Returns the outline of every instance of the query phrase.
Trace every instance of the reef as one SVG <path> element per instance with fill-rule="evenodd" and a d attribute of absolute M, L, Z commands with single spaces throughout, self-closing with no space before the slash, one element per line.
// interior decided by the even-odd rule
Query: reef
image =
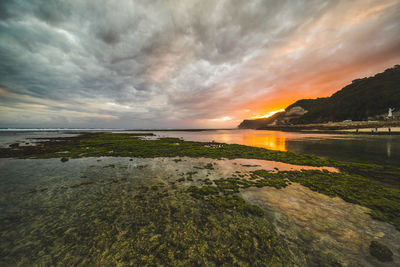
<path fill-rule="evenodd" d="M 43 216 L 62 218 L 63 226 L 55 225 L 46 233 L 47 239 L 42 236 L 32 237 L 39 246 L 30 248 L 31 257 L 23 258 L 17 263 L 22 265 L 31 263 L 36 253 L 52 254 L 52 258 L 36 261 L 41 264 L 82 265 L 141 265 L 145 264 L 182 266 L 193 265 L 219 265 L 288 266 L 296 265 L 295 252 L 275 230 L 264 210 L 258 206 L 247 203 L 241 196 L 240 192 L 251 187 L 273 187 L 279 189 L 287 187 L 290 183 L 297 183 L 330 197 L 339 197 L 346 201 L 369 208 L 372 217 L 390 224 L 400 230 L 400 190 L 396 188 L 400 174 L 400 168 L 395 167 L 330 160 L 311 155 L 305 155 L 232 144 L 185 141 L 177 138 L 146 139 L 151 133 L 140 134 L 84 133 L 78 136 L 41 140 L 34 145 L 0 148 L 0 157 L 43 159 L 59 158 L 66 167 L 76 158 L 93 157 L 124 157 L 137 158 L 178 157 L 172 160 L 176 164 L 184 161 L 181 157 L 223 159 L 233 159 L 240 158 L 270 160 L 299 165 L 336 167 L 341 172 L 330 172 L 326 170 L 305 170 L 287 171 L 258 169 L 247 173 L 236 171 L 231 176 L 210 179 L 207 173 L 214 171 L 216 167 L 215 163 L 196 164 L 191 171 L 186 170 L 168 180 L 155 184 L 140 185 L 124 176 L 101 181 L 93 177 L 55 190 L 59 192 L 69 191 L 74 204 L 64 209 L 86 216 L 66 217 L 67 212 L 57 209 L 48 209 Z M 314 255 L 311 251 L 303 263 L 319 266 L 340 266 L 340 262 L 326 255 Z M 373 240 L 370 247 L 370 254 L 382 261 L 387 261 L 392 257 L 385 246 Z M 3 218 L 7 229 L 17 222 L 43 215 L 38 211 L 29 211 L 31 215 L 11 214 Z M 12 253 L 2 255 L 7 263 L 13 263 L 13 258 L 23 254 L 27 247 L 21 246 L 14 249 Z M 53 190 L 43 187 L 38 187 L 28 192 L 31 197 L 46 193 L 50 196 L 59 197 Z M 102 173 L 128 169 L 126 165 L 110 163 L 101 166 Z M 146 162 L 130 168 L 144 172 L 149 166 Z M 308 254 L 299 246 L 299 254 Z M 243 168 L 260 166 L 242 164 Z M 9 238 L 9 247 L 15 246 Z M 64 229 L 65 225 L 70 225 L 70 229 Z M 46 247 L 46 251 L 40 251 L 41 247 Z M 58 251 L 48 251 L 52 247 Z M 89 192 L 93 198 L 89 200 Z"/>
<path fill-rule="evenodd" d="M 57 157 L 72 158 L 89 157 L 114 156 L 152 158 L 157 157 L 202 157 L 218 159 L 225 158 L 230 159 L 241 158 L 269 160 L 299 165 L 316 166 L 329 166 L 336 167 L 343 172 L 358 174 L 362 176 L 376 180 L 383 183 L 400 186 L 400 167 L 330 160 L 313 155 L 303 154 L 297 154 L 289 152 L 270 150 L 263 148 L 234 144 L 229 144 L 210 142 L 195 142 L 187 141 L 177 138 L 172 138 L 146 139 L 142 137 L 155 136 L 151 133 L 83 133 L 74 137 L 69 137 L 51 138 L 38 142 L 34 145 L 16 147 L 0 148 L 0 158 L 7 158 L 13 157 L 22 158 L 53 158 Z M 204 166 L 207 168 L 212 168 L 212 166 Z"/>

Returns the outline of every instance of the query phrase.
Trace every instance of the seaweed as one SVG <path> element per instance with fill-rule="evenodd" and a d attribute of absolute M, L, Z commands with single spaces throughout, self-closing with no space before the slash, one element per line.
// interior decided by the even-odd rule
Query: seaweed
<path fill-rule="evenodd" d="M 82 183 L 72 185 L 69 187 L 73 188 L 77 188 L 82 186 L 89 185 L 96 183 L 95 181 L 89 180 L 91 181 L 80 182 Z"/>
<path fill-rule="evenodd" d="M 302 171 L 282 172 L 277 169 L 273 172 L 262 170 L 252 171 L 249 180 L 234 177 L 213 181 L 222 195 L 235 194 L 242 188 L 253 186 L 257 187 L 272 186 L 279 189 L 288 185 L 289 181 L 299 183 L 315 191 L 331 196 L 338 196 L 346 201 L 364 206 L 371 209 L 371 217 L 390 223 L 400 230 L 400 194 L 398 189 L 385 185 L 388 183 L 397 185 L 399 183 L 400 171 L 398 167 L 330 160 L 311 155 L 269 150 L 262 148 L 233 144 L 225 144 L 216 146 L 212 143 L 184 141 L 178 138 L 163 138 L 152 140 L 142 139 L 143 134 L 84 133 L 78 136 L 58 138 L 53 138 L 40 142 L 35 146 L 22 146 L 17 149 L 7 148 L 0 148 L 0 157 L 41 158 L 59 158 L 58 152 L 64 152 L 65 157 L 72 158 L 106 156 L 141 157 L 145 158 L 164 157 L 202 157 L 218 159 L 223 158 L 233 159 L 240 158 L 271 160 L 300 165 L 317 166 L 332 166 L 340 169 L 341 173 L 318 171 Z M 210 163 L 199 168 L 211 169 L 215 167 Z M 194 172 L 186 175 L 189 181 L 193 180 Z M 210 180 L 204 183 L 209 187 L 213 184 Z M 140 165 L 136 168 L 143 168 L 148 165 Z M 181 177 L 178 182 L 183 181 Z"/>
<path fill-rule="evenodd" d="M 236 177 L 218 179 L 214 180 L 215 186 L 209 186 L 213 183 L 208 181 L 207 186 L 199 187 L 193 186 L 189 188 L 191 195 L 197 198 L 210 199 L 216 203 L 226 203 L 231 203 L 225 198 L 220 198 L 239 193 L 241 189 L 252 187 L 256 187 L 261 188 L 267 186 L 279 189 L 286 187 L 292 182 L 296 182 L 317 192 L 333 197 L 337 196 L 348 202 L 360 205 L 370 209 L 370 215 L 374 218 L 392 224 L 400 231 L 400 190 L 386 186 L 361 176 L 348 174 L 316 170 L 288 171 L 284 171 L 272 172 L 268 170 L 257 170 L 250 172 L 251 176 L 249 180 Z"/>
<path fill-rule="evenodd" d="M 117 265 L 126 266 L 236 266 L 294 266 L 294 260 L 285 241 L 275 231 L 266 217 L 257 215 L 258 209 L 247 205 L 243 200 L 235 197 L 213 203 L 192 197 L 182 190 L 177 190 L 158 184 L 150 184 L 146 186 L 137 186 L 135 182 L 127 181 L 122 184 L 118 183 L 105 184 L 100 187 L 89 187 L 86 194 L 82 194 L 80 190 L 73 190 L 69 192 L 71 199 L 66 206 L 60 209 L 50 206 L 44 210 L 30 211 L 30 220 L 44 219 L 42 226 L 34 231 L 25 233 L 27 239 L 21 244 L 21 239 L 11 238 L 13 231 L 9 235 L 3 232 L 4 241 L 1 245 L 2 264 L 6 266 L 23 265 L 37 265 L 50 266 L 54 265 L 111 266 Z M 15 228 L 17 223 L 26 219 L 14 213 L 1 218 L 1 222 Z"/>
<path fill-rule="evenodd" d="M 374 218 L 392 224 L 400 231 L 400 190 L 383 185 L 377 182 L 355 174 L 340 173 L 316 170 L 288 171 L 280 171 L 275 173 L 264 170 L 258 170 L 251 173 L 256 180 L 250 180 L 256 187 L 271 186 L 279 189 L 288 185 L 288 181 L 295 182 L 307 187 L 314 191 L 333 197 L 337 196 L 348 202 L 357 204 L 371 209 L 370 215 Z"/>
<path fill-rule="evenodd" d="M 35 146 L 22 146 L 17 149 L 7 148 L 0 148 L 0 157 L 4 158 L 9 157 L 29 158 L 33 157 L 38 158 L 49 158 L 58 157 L 56 152 L 65 151 L 65 157 L 76 158 L 84 157 L 109 156 L 140 157 L 146 158 L 163 157 L 202 157 L 218 159 L 223 158 L 231 159 L 240 158 L 270 160 L 298 165 L 317 166 L 330 166 L 339 168 L 343 172 L 356 174 L 388 184 L 400 185 L 400 167 L 339 161 L 331 160 L 312 155 L 270 150 L 263 148 L 234 144 L 224 144 L 218 148 L 211 146 L 213 142 L 200 142 L 184 141 L 178 138 L 169 137 L 152 140 L 140 138 L 143 136 L 154 135 L 151 133 L 84 133 L 80 135 L 72 137 L 61 137 L 53 138 L 40 142 Z M 213 169 L 213 165 L 207 165 L 200 168 Z"/>

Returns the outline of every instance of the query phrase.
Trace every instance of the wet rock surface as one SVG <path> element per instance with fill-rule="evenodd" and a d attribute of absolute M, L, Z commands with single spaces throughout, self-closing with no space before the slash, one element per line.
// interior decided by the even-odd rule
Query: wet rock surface
<path fill-rule="evenodd" d="M 389 224 L 375 220 L 368 214 L 370 210 L 366 208 L 346 202 L 337 197 L 330 197 L 313 191 L 298 184 L 294 183 L 285 188 L 277 189 L 272 187 L 254 188 L 249 188 L 240 193 L 247 202 L 263 208 L 267 213 L 279 233 L 283 235 L 288 242 L 289 246 L 309 248 L 312 254 L 319 253 L 332 256 L 345 266 L 382 266 L 382 262 L 371 256 L 369 247 L 372 240 L 378 240 L 390 247 L 394 253 L 393 258 L 395 262 L 387 262 L 385 266 L 397 266 L 400 262 L 400 232 Z"/>

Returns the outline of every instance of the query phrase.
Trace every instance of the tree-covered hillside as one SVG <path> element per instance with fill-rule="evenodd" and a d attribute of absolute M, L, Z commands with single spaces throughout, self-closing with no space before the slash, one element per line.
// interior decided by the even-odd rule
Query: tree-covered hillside
<path fill-rule="evenodd" d="M 332 121 L 355 120 L 364 120 L 387 113 L 389 108 L 395 108 L 397 112 L 400 108 L 400 65 L 397 65 L 392 68 L 386 70 L 382 73 L 376 74 L 375 76 L 356 80 L 331 96 L 327 98 L 307 99 L 299 100 L 285 109 L 288 110 L 296 106 L 300 106 L 308 111 L 305 115 L 292 119 L 291 122 L 296 124 L 303 123 L 315 123 Z"/>
<path fill-rule="evenodd" d="M 257 119 L 247 120 L 243 120 L 239 126 L 238 127 L 238 128 L 243 129 L 256 129 L 266 125 L 269 124 L 273 123 L 276 119 L 280 117 L 280 115 L 284 113 L 285 112 L 280 112 L 278 113 L 273 115 L 273 116 L 266 118 Z"/>

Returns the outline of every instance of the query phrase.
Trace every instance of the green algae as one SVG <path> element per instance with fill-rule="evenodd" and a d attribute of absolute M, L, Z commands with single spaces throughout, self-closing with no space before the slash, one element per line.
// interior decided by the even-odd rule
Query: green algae
<path fill-rule="evenodd" d="M 245 180 L 243 180 L 236 178 L 228 178 L 224 179 L 220 179 L 214 180 L 215 186 L 210 186 L 211 182 L 205 183 L 209 185 L 200 187 L 194 186 L 190 186 L 188 189 L 192 197 L 206 201 L 212 205 L 215 208 L 219 210 L 230 211 L 234 210 L 245 215 L 250 215 L 262 216 L 264 213 L 262 209 L 257 206 L 246 203 L 243 198 L 238 195 L 240 188 L 246 188 L 251 185 Z"/>
<path fill-rule="evenodd" d="M 296 182 L 313 190 L 332 197 L 337 196 L 348 202 L 357 204 L 372 209 L 370 214 L 373 218 L 390 223 L 400 230 L 400 190 L 394 188 L 388 187 L 376 182 L 358 175 L 352 175 L 344 173 L 338 173 L 316 170 L 288 171 L 282 171 L 275 173 L 263 170 L 258 170 L 251 173 L 264 179 L 253 182 L 256 186 L 260 187 L 265 185 L 274 187 L 279 189 L 288 185 L 288 181 Z"/>
<path fill-rule="evenodd" d="M 104 168 L 115 168 L 115 164 L 109 164 L 104 166 L 102 167 Z"/>
<path fill-rule="evenodd" d="M 207 163 L 206 165 L 202 166 L 194 166 L 195 169 L 201 169 L 214 170 L 214 167 L 212 163 Z"/>
<path fill-rule="evenodd" d="M 97 246 L 98 252 L 107 247 L 110 251 L 99 261 L 81 262 L 79 256 L 74 257 L 73 252 L 79 253 L 78 249 L 64 250 L 71 258 L 56 256 L 56 260 L 65 264 L 103 264 L 118 263 L 132 265 L 141 265 L 142 263 L 161 264 L 161 259 L 169 258 L 167 265 L 206 265 L 258 263 L 267 262 L 273 265 L 291 265 L 291 257 L 284 253 L 284 245 L 270 228 L 269 236 L 273 236 L 279 244 L 277 251 L 270 250 L 271 243 L 263 244 L 267 247 L 259 247 L 259 243 L 251 245 L 252 240 L 247 240 L 238 231 L 255 231 L 252 227 L 260 227 L 255 221 L 260 220 L 268 226 L 263 210 L 256 206 L 246 203 L 238 194 L 242 188 L 269 186 L 282 189 L 292 182 L 296 182 L 325 195 L 338 196 L 347 201 L 370 208 L 373 217 L 400 227 L 399 190 L 382 185 L 364 177 L 370 177 L 381 171 L 379 179 L 388 179 L 398 174 L 398 169 L 373 165 L 332 161 L 308 155 L 298 155 L 290 153 L 236 145 L 208 146 L 208 143 L 188 142 L 175 138 L 162 138 L 158 140 L 142 140 L 139 135 L 125 134 L 85 134 L 75 138 L 59 138 L 44 142 L 36 149 L 23 147 L 11 150 L 1 149 L 0 156 L 50 158 L 59 156 L 58 151 L 69 151 L 62 154 L 72 158 L 107 155 L 112 156 L 145 157 L 147 158 L 184 156 L 218 158 L 249 158 L 279 161 L 289 163 L 316 166 L 335 166 L 344 171 L 343 173 L 333 173 L 325 171 L 278 171 L 258 170 L 251 172 L 248 179 L 240 176 L 214 180 L 207 179 L 201 180 L 206 186 L 194 186 L 182 191 L 170 192 L 177 187 L 168 188 L 158 185 L 149 186 L 137 189 L 139 193 L 132 193 L 137 203 L 123 209 L 132 209 L 132 214 L 143 212 L 150 218 L 140 217 L 136 232 L 110 249 L 106 246 L 116 242 L 112 235 L 119 232 L 106 233 L 92 228 L 91 234 L 106 235 L 109 241 L 98 239 L 104 246 Z M 181 239 L 175 240 L 181 233 L 169 232 L 155 221 L 159 219 L 162 209 L 172 210 L 175 217 L 167 222 L 160 220 L 164 224 L 171 223 L 176 228 L 185 233 Z M 109 183 L 85 182 L 71 185 L 68 189 L 77 190 L 84 188 L 126 183 L 122 180 L 110 179 Z M 227 249 L 226 244 L 241 243 L 237 236 L 249 242 L 248 250 L 266 249 L 268 258 L 259 251 L 246 256 L 247 250 L 240 248 Z M 204 222 L 219 231 L 220 246 L 212 247 L 209 243 L 214 242 L 202 226 Z M 79 236 L 85 233 L 68 230 L 66 237 L 73 244 L 83 241 L 97 247 L 91 242 Z M 188 181 L 193 183 L 196 173 L 187 172 L 178 182 Z M 100 227 L 114 229 L 110 225 L 117 222 L 115 218 Z M 214 170 L 213 164 L 209 163 L 198 169 Z M 185 226 L 182 218 L 190 218 L 190 224 Z M 260 236 L 268 232 L 256 233 L 256 239 L 264 240 Z M 144 169 L 148 165 L 136 165 L 137 170 Z M 176 203 L 181 201 L 192 208 L 184 207 Z M 218 221 L 221 225 L 215 225 L 207 220 Z M 97 255 L 95 251 L 85 251 L 90 255 Z M 232 237 L 227 230 L 234 232 L 236 236 Z M 149 215 L 151 208 L 156 215 Z M 236 224 L 227 226 L 234 220 Z M 191 240 L 190 236 L 196 237 L 195 241 Z M 140 245 L 135 242 L 150 243 Z M 116 202 L 114 208 L 120 209 Z M 104 207 L 96 206 L 100 211 Z M 158 246 L 162 246 L 164 250 L 159 250 Z M 229 235 L 225 239 L 222 234 Z M 164 248 L 172 245 L 172 249 Z M 280 257 L 288 257 L 286 261 Z M 130 243 L 133 238 L 135 245 Z M 84 226 L 90 228 L 87 222 Z"/>
<path fill-rule="evenodd" d="M 333 196 L 338 196 L 347 201 L 365 206 L 372 209 L 371 215 L 376 218 L 390 223 L 400 228 L 400 219 L 397 214 L 400 214 L 399 201 L 399 191 L 374 182 L 363 177 L 371 178 L 381 181 L 398 181 L 400 174 L 400 168 L 368 164 L 334 161 L 310 155 L 298 155 L 290 152 L 274 151 L 261 148 L 232 144 L 221 144 L 202 142 L 191 142 L 169 137 L 152 140 L 142 139 L 143 136 L 153 136 L 149 133 L 143 134 L 86 133 L 75 137 L 56 138 L 45 141 L 36 146 L 27 146 L 16 148 L 0 148 L 0 157 L 28 157 L 47 158 L 58 157 L 57 152 L 64 151 L 64 157 L 77 158 L 84 156 L 120 156 L 153 158 L 154 157 L 179 157 L 183 156 L 194 157 L 225 158 L 231 159 L 236 158 L 245 158 L 271 160 L 299 165 L 320 166 L 336 166 L 344 173 L 332 173 L 317 171 L 293 172 L 280 172 L 278 169 L 276 173 L 266 172 L 267 173 L 253 172 L 253 185 L 258 187 L 269 186 L 280 188 L 287 185 L 287 179 L 301 184 L 321 193 Z M 213 164 L 209 163 L 198 168 L 203 169 L 214 170 Z M 187 181 L 193 181 L 193 174 L 188 174 Z M 264 177 L 260 181 L 257 177 Z M 136 166 L 141 168 L 146 166 Z"/>
<path fill-rule="evenodd" d="M 94 183 L 73 184 L 66 190 L 51 189 L 51 194 L 37 195 L 35 199 L 46 205 L 46 208 L 25 210 L 21 215 L 10 215 L 2 219 L 0 234 L 3 240 L 0 246 L 1 265 L 9 266 L 22 265 L 59 265 L 63 266 L 78 265 L 112 266 L 117 265 L 128 266 L 157 265 L 170 266 L 242 266 L 246 265 L 259 266 L 291 266 L 295 265 L 284 240 L 276 233 L 266 217 L 262 216 L 254 216 L 250 213 L 244 214 L 241 209 L 228 208 L 218 204 L 191 197 L 185 189 L 175 189 L 165 181 L 147 177 L 140 186 L 136 179 L 114 179 L 98 180 Z M 236 198 L 235 207 L 244 206 L 244 201 Z M 27 203 L 31 203 L 30 198 L 26 198 Z M 147 170 L 134 170 L 142 173 Z M 105 183 L 109 180 L 115 182 Z"/>
<path fill-rule="evenodd" d="M 212 181 L 216 186 L 211 186 L 211 181 L 208 182 L 206 186 L 199 187 L 193 186 L 189 188 L 189 192 L 196 198 L 211 199 L 215 202 L 229 203 L 230 200 L 237 201 L 234 199 L 221 199 L 221 196 L 227 196 L 239 193 L 241 189 L 252 187 L 263 187 L 268 186 L 280 189 L 286 187 L 291 182 L 295 182 L 307 187 L 314 191 L 333 197 L 337 196 L 348 202 L 360 205 L 371 209 L 370 215 L 374 218 L 391 224 L 400 230 L 400 190 L 388 187 L 376 182 L 358 175 L 352 175 L 344 173 L 338 173 L 316 170 L 288 171 L 282 171 L 274 172 L 267 170 L 257 170 L 250 172 L 250 179 L 245 179 L 237 177 L 219 179 Z"/>
<path fill-rule="evenodd" d="M 75 188 L 87 185 L 90 185 L 96 183 L 96 181 L 84 181 L 86 182 L 82 182 L 78 184 L 75 184 L 69 187 L 74 188 Z"/>
<path fill-rule="evenodd" d="M 26 207 L 34 207 L 30 200 L 20 204 L 18 209 L 9 212 L 3 216 L 22 215 L 13 221 L 6 220 L 1 224 L 0 234 L 5 241 L 0 250 L 6 255 L 3 262 L 11 264 L 18 257 L 20 265 L 53 265 L 57 262 L 61 265 L 194 265 L 214 265 L 325 266 L 338 266 L 338 261 L 328 254 L 322 254 L 306 244 L 311 234 L 305 233 L 296 244 L 288 244 L 289 239 L 276 233 L 268 210 L 261 205 L 243 199 L 242 191 L 247 192 L 249 187 L 256 187 L 256 183 L 263 180 L 273 180 L 271 175 L 281 178 L 280 173 L 273 170 L 259 170 L 248 173 L 243 170 L 247 178 L 233 177 L 217 179 L 235 172 L 235 163 L 240 161 L 214 161 L 215 171 L 200 171 L 192 177 L 193 181 L 175 184 L 176 179 L 182 175 L 185 181 L 194 166 L 205 165 L 213 160 L 205 159 L 187 159 L 176 165 L 172 159 L 161 158 L 155 159 L 135 159 L 131 164 L 128 158 L 110 158 L 102 158 L 102 163 L 92 164 L 98 159 L 90 158 L 71 160 L 67 166 L 56 160 L 37 160 L 37 162 L 54 162 L 58 167 L 69 171 L 64 174 L 69 178 L 60 186 L 48 185 L 49 190 L 44 193 L 39 192 L 21 197 L 46 200 L 35 210 L 17 210 Z M 30 235 L 24 239 L 11 238 L 13 231 Z M 129 164 L 128 169 L 112 168 L 102 168 L 110 164 L 117 166 Z M 77 171 L 74 180 L 69 180 L 75 175 L 68 170 L 73 167 Z M 78 185 L 86 181 L 95 181 L 95 183 Z M 29 188 L 43 188 L 40 183 Z M 134 168 L 140 165 L 148 165 L 148 168 Z M 279 188 L 278 183 L 268 185 Z M 205 178 L 205 172 L 210 173 L 209 178 Z M 195 198 L 191 191 L 198 193 Z M 32 243 L 36 246 L 21 245 Z M 8 245 L 13 239 L 17 242 Z M 265 234 L 271 238 L 263 239 Z M 33 164 L 36 160 L 27 160 Z M 256 179 L 250 180 L 250 175 Z M 86 166 L 86 170 L 79 169 Z M 245 241 L 245 248 L 241 247 Z"/>

